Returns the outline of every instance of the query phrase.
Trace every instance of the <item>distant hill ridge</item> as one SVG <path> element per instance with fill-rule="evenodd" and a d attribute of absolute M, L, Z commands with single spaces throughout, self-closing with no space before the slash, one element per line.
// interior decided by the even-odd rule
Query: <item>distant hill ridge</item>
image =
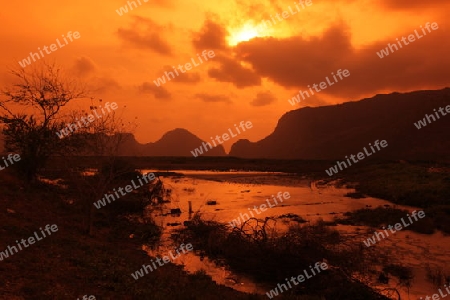
<path fill-rule="evenodd" d="M 176 128 L 176 129 L 166 132 L 157 142 L 142 144 L 137 141 L 132 133 L 121 133 L 122 144 L 120 144 L 119 153 L 120 156 L 193 156 L 191 152 L 196 148 L 200 147 L 204 141 L 199 138 L 187 130 L 186 129 Z M 226 154 L 223 145 L 217 145 L 217 146 L 204 152 L 201 156 L 225 156 Z M 4 137 L 0 132 L 0 154 L 4 149 L 4 145 L 3 141 Z M 95 155 L 93 153 L 86 155 Z"/>
<path fill-rule="evenodd" d="M 355 102 L 348 102 L 337 105 L 317 107 L 313 108 L 307 107 L 288 112 L 281 117 L 273 133 L 258 142 L 251 142 L 247 140 L 240 140 L 233 144 L 229 155 L 244 158 L 301 159 L 343 159 L 346 155 L 355 154 L 367 144 L 376 140 L 387 140 L 389 146 L 381 152 L 371 157 L 387 159 L 450 159 L 450 115 L 441 117 L 435 121 L 418 130 L 414 124 L 424 119 L 425 114 L 434 114 L 433 110 L 450 105 L 450 87 L 440 90 L 433 90 L 419 91 L 401 94 L 397 93 L 379 95 Z"/>
<path fill-rule="evenodd" d="M 185 129 L 177 128 L 167 132 L 157 141 L 152 143 L 142 144 L 136 141 L 135 137 L 131 134 L 126 134 L 123 145 L 121 145 L 120 151 L 120 155 L 133 156 L 192 156 L 191 152 L 196 148 L 201 146 L 204 141 Z M 225 156 L 226 154 L 222 145 L 210 149 L 201 156 Z"/>

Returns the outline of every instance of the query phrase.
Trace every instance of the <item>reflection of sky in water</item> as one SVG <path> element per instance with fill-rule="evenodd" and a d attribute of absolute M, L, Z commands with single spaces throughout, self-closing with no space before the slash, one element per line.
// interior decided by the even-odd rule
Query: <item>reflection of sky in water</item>
<path fill-rule="evenodd" d="M 163 177 L 162 179 L 166 188 L 172 189 L 172 202 L 167 204 L 165 208 L 168 212 L 169 208 L 180 208 L 183 214 L 179 217 L 168 216 L 156 219 L 164 224 L 168 222 L 181 222 L 188 219 L 188 201 L 192 202 L 193 212 L 200 211 L 205 218 L 211 219 L 221 222 L 229 222 L 245 213 L 249 213 L 248 208 L 258 207 L 263 204 L 267 204 L 267 198 L 273 206 L 272 195 L 276 196 L 280 192 L 289 192 L 291 198 L 284 200 L 276 206 L 268 209 L 260 214 L 256 214 L 252 209 L 254 215 L 263 218 L 267 216 L 273 216 L 291 213 L 297 214 L 306 219 L 315 219 L 319 217 L 328 220 L 332 220 L 336 214 L 340 215 L 348 211 L 364 208 L 368 205 L 377 206 L 391 203 L 382 200 L 370 198 L 356 200 L 342 196 L 353 189 L 336 189 L 330 186 L 326 188 L 318 187 L 311 188 L 308 181 L 301 182 L 296 186 L 265 184 L 266 185 L 247 183 L 233 183 L 225 181 L 214 181 L 194 178 L 190 177 Z M 214 180 L 224 180 L 224 172 L 192 171 L 185 172 L 194 175 L 205 175 Z M 246 177 L 243 181 L 250 181 L 253 176 L 264 174 L 260 172 L 253 172 L 252 176 Z M 216 200 L 218 205 L 206 205 L 207 200 Z M 271 176 L 279 181 L 278 175 L 264 175 L 270 181 Z M 238 172 L 232 173 L 227 172 L 226 176 L 232 177 Z M 238 174 L 249 174 L 243 171 Z"/>
<path fill-rule="evenodd" d="M 249 214 L 248 208 L 258 207 L 262 204 L 267 204 L 266 199 L 270 199 L 273 206 L 272 195 L 276 196 L 278 192 L 290 192 L 290 198 L 260 214 L 252 213 L 257 217 L 276 216 L 292 213 L 297 214 L 307 220 L 315 220 L 319 218 L 326 220 L 332 220 L 346 212 L 368 207 L 374 208 L 381 205 L 391 205 L 388 201 L 373 198 L 353 199 L 343 196 L 354 189 L 337 189 L 332 186 L 323 186 L 280 173 L 244 172 L 184 171 L 175 171 L 183 174 L 187 177 L 161 177 L 165 187 L 172 189 L 172 202 L 164 205 L 161 211 L 155 211 L 155 221 L 164 228 L 164 235 L 159 249 L 151 254 L 162 256 L 172 248 L 169 237 L 172 230 L 181 226 L 167 226 L 167 223 L 182 223 L 189 219 L 188 208 L 188 201 L 192 202 L 193 212 L 200 211 L 204 218 L 221 222 L 227 223 L 245 213 Z M 448 237 L 443 240 L 442 234 L 438 233 L 432 236 L 415 234 L 410 231 L 401 231 L 383 241 L 383 247 L 392 248 L 393 253 L 401 254 L 402 263 L 407 263 L 416 268 L 415 273 L 416 277 L 409 295 L 425 296 L 425 291 L 431 295 L 437 290 L 426 283 L 424 273 L 425 263 L 444 267 L 449 265 L 450 246 Z M 264 293 L 274 287 L 267 287 L 258 286 L 244 276 L 229 272 L 225 267 L 216 265 L 207 258 L 201 260 L 199 256 L 191 253 L 177 259 L 175 263 L 184 264 L 187 271 L 192 272 L 202 269 L 218 283 L 226 285 L 240 291 Z M 180 208 L 183 213 L 179 216 L 173 216 L 167 213 L 173 208 Z M 354 230 L 354 227 L 338 226 L 337 230 Z M 206 205 L 207 200 L 216 200 L 218 205 Z M 396 206 L 400 208 L 411 209 L 410 207 Z M 439 262 L 435 261 L 437 257 L 441 258 Z M 255 184 L 255 182 L 266 184 Z"/>

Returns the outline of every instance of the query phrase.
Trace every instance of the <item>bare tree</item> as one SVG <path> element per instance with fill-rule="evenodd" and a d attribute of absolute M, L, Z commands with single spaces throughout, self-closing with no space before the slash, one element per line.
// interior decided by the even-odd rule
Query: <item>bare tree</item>
<path fill-rule="evenodd" d="M 85 229 L 89 235 L 93 235 L 93 225 L 96 209 L 93 203 L 102 198 L 104 194 L 121 184 L 129 184 L 130 180 L 135 178 L 138 173 L 132 165 L 120 158 L 120 151 L 127 137 L 134 129 L 134 124 L 130 123 L 124 124 L 121 114 L 117 111 L 112 111 L 92 120 L 89 125 L 78 128 L 77 131 L 65 138 L 68 146 L 66 149 L 70 151 L 69 156 L 76 162 L 86 156 L 95 157 L 95 162 L 96 170 L 92 172 L 87 172 L 82 168 L 71 173 L 73 182 L 78 189 L 78 193 L 83 202 L 83 206 L 86 212 Z M 86 111 L 74 112 L 71 118 L 74 123 L 82 117 L 90 114 Z M 90 108 L 91 111 L 98 110 L 102 102 L 101 98 L 96 105 L 93 99 Z M 143 186 L 143 193 L 145 189 Z"/>
<path fill-rule="evenodd" d="M 133 129 L 131 124 L 123 124 L 122 116 L 115 111 L 97 114 L 93 117 L 92 111 L 106 112 L 101 106 L 102 100 L 95 101 L 92 97 L 89 110 L 75 111 L 68 112 L 64 107 L 73 100 L 87 98 L 86 88 L 78 82 L 64 75 L 61 69 L 54 64 L 44 62 L 32 68 L 13 70 L 11 72 L 16 81 L 11 87 L 3 89 L 0 93 L 0 120 L 5 138 L 5 147 L 7 151 L 20 154 L 21 160 L 18 165 L 19 169 L 28 181 L 34 181 L 37 177 L 38 172 L 46 163 L 50 157 L 60 156 L 61 160 L 60 165 L 71 178 L 78 192 L 79 198 L 86 210 L 87 222 L 86 230 L 91 234 L 95 207 L 93 203 L 104 195 L 119 180 L 125 176 L 136 175 L 128 164 L 118 163 L 120 148 L 125 139 Z M 96 157 L 98 169 L 94 176 L 90 176 L 80 168 L 74 167 L 73 163 L 79 166 L 82 161 L 82 156 Z"/>
<path fill-rule="evenodd" d="M 85 97 L 84 88 L 74 81 L 68 80 L 56 65 L 44 63 L 28 69 L 10 70 L 16 82 L 12 87 L 3 89 L 0 93 L 1 98 L 0 103 L 0 121 L 3 125 L 3 133 L 5 137 L 5 147 L 7 151 L 20 154 L 21 158 L 19 169 L 28 181 L 34 181 L 40 168 L 44 166 L 50 156 L 58 151 L 61 144 L 55 132 L 61 129 L 64 125 L 60 118 L 61 108 L 65 106 L 72 100 Z"/>

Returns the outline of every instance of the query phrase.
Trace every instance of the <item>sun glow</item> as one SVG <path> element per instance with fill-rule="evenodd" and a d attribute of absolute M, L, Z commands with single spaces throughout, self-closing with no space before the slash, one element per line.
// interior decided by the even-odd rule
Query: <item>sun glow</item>
<path fill-rule="evenodd" d="M 237 30 L 231 30 L 231 34 L 228 38 L 228 44 L 232 46 L 234 46 L 241 42 L 248 41 L 256 37 L 261 36 L 261 35 L 257 28 L 254 26 L 247 24 L 246 25 Z"/>

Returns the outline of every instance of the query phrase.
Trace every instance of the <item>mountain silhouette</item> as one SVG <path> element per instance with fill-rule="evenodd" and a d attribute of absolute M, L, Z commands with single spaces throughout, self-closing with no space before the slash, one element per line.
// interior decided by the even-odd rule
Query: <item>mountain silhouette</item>
<path fill-rule="evenodd" d="M 191 151 L 201 146 L 204 141 L 185 129 L 177 128 L 167 132 L 157 141 L 152 143 L 142 144 L 136 141 L 135 137 L 131 134 L 126 134 L 120 149 L 120 154 L 128 156 L 193 156 Z M 209 150 L 201 156 L 225 156 L 226 154 L 222 145 L 219 145 Z"/>
<path fill-rule="evenodd" d="M 440 90 L 417 91 L 403 94 L 399 93 L 382 94 L 355 102 L 348 102 L 337 105 L 317 107 L 313 108 L 307 107 L 288 112 L 281 117 L 273 133 L 258 142 L 251 142 L 247 140 L 240 140 L 233 144 L 229 155 L 244 158 L 299 159 L 342 159 L 347 155 L 356 154 L 376 140 L 384 140 L 388 141 L 388 146 L 370 157 L 380 159 L 450 159 L 450 140 L 448 131 L 450 127 L 450 116 L 443 116 L 439 114 L 440 118 L 432 121 L 419 129 L 413 124 L 425 118 L 425 114 L 434 114 L 433 110 L 450 105 L 450 87 Z"/>

